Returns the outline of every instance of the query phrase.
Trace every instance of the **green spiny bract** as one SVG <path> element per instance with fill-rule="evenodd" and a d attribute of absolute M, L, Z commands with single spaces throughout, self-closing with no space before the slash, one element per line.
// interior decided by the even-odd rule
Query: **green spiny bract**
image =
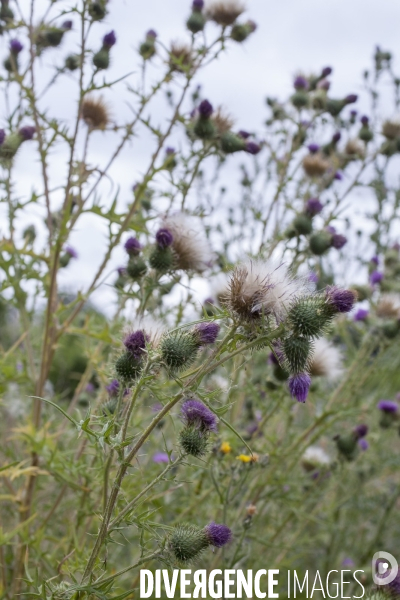
<path fill-rule="evenodd" d="M 80 65 L 81 61 L 80 56 L 76 54 L 71 54 L 66 57 L 65 62 L 65 68 L 71 71 L 73 71 L 77 69 Z"/>
<path fill-rule="evenodd" d="M 242 138 L 234 133 L 229 131 L 222 134 L 220 140 L 220 146 L 223 152 L 228 153 L 233 153 L 239 151 L 243 151 L 246 147 L 246 141 Z"/>
<path fill-rule="evenodd" d="M 122 381 L 129 382 L 134 380 L 138 375 L 143 364 L 133 357 L 130 352 L 126 352 L 117 359 L 115 366 L 115 370 L 118 378 Z"/>
<path fill-rule="evenodd" d="M 103 416 L 109 416 L 113 414 L 114 414 L 118 404 L 116 399 L 115 398 L 111 398 L 111 399 L 104 403 L 102 407 L 102 412 Z"/>
<path fill-rule="evenodd" d="M 308 216 L 304 214 L 300 214 L 295 217 L 293 221 L 292 226 L 298 235 L 306 235 L 312 232 L 312 219 Z"/>
<path fill-rule="evenodd" d="M 127 269 L 127 273 L 132 279 L 136 280 L 142 277 L 147 271 L 147 265 L 141 257 L 133 256 L 135 257 L 130 258 L 128 262 Z"/>
<path fill-rule="evenodd" d="M 188 524 L 182 524 L 175 527 L 169 539 L 169 547 L 176 560 L 182 564 L 195 559 L 210 545 L 208 539 L 204 530 L 194 525 Z"/>
<path fill-rule="evenodd" d="M 332 316 L 326 309 L 326 304 L 325 299 L 319 296 L 308 297 L 297 299 L 292 303 L 288 313 L 288 320 L 294 332 L 297 336 L 316 337 L 322 334 L 324 330 L 331 320 Z"/>
<path fill-rule="evenodd" d="M 214 124 L 210 118 L 200 116 L 194 125 L 193 130 L 194 134 L 199 138 L 204 139 L 211 139 L 215 137 L 216 131 Z"/>
<path fill-rule="evenodd" d="M 180 445 L 184 452 L 189 455 L 198 458 L 205 455 L 207 451 L 208 443 L 208 436 L 203 432 L 197 428 L 193 427 L 186 427 L 180 432 L 179 441 Z"/>
<path fill-rule="evenodd" d="M 17 56 L 16 56 L 11 53 L 10 53 L 9 57 L 6 58 L 3 63 L 4 68 L 10 73 L 17 72 L 18 72 L 18 61 Z"/>
<path fill-rule="evenodd" d="M 373 133 L 369 127 L 367 126 L 362 126 L 359 132 L 358 137 L 365 142 L 369 142 L 374 138 Z"/>
<path fill-rule="evenodd" d="M 328 98 L 326 102 L 326 111 L 333 116 L 338 116 L 346 104 L 343 100 L 335 100 L 337 99 Z"/>
<path fill-rule="evenodd" d="M 329 232 L 323 231 L 313 233 L 310 237 L 309 242 L 311 252 L 316 255 L 319 256 L 325 253 L 331 246 L 332 240 L 332 236 Z"/>
<path fill-rule="evenodd" d="M 90 16 L 94 21 L 98 21 L 103 19 L 106 16 L 107 12 L 106 5 L 106 1 L 104 0 L 95 0 L 90 3 L 88 8 L 88 12 Z"/>
<path fill-rule="evenodd" d="M 160 345 L 161 355 L 163 360 L 172 371 L 179 371 L 191 365 L 196 358 L 199 346 L 198 342 L 193 334 L 179 332 L 174 334 L 170 334 L 164 337 Z"/>
<path fill-rule="evenodd" d="M 41 50 L 51 47 L 58 47 L 61 42 L 65 32 L 65 29 L 54 27 L 47 27 L 44 29 L 39 31 L 36 37 L 35 41 L 38 53 L 40 54 Z"/>
<path fill-rule="evenodd" d="M 187 21 L 186 24 L 187 28 L 193 33 L 196 33 L 203 30 L 206 22 L 205 16 L 200 12 L 198 11 L 194 11 L 190 16 Z"/>
<path fill-rule="evenodd" d="M 292 104 L 298 109 L 307 107 L 309 104 L 309 99 L 310 101 L 309 95 L 306 91 L 302 90 L 298 90 L 292 95 L 291 100 Z"/>
<path fill-rule="evenodd" d="M 156 244 L 149 258 L 149 263 L 151 267 L 157 271 L 161 272 L 165 272 L 171 269 L 173 265 L 174 259 L 173 253 L 170 247 L 162 248 Z"/>
<path fill-rule="evenodd" d="M 14 16 L 14 12 L 13 11 L 9 6 L 9 5 L 5 3 L 1 3 L 0 14 L 0 19 L 5 21 L 9 21 L 13 20 Z"/>
<path fill-rule="evenodd" d="M 110 56 L 109 49 L 107 48 L 103 48 L 93 55 L 93 63 L 96 68 L 100 70 L 106 69 L 109 67 L 110 63 Z"/>
<path fill-rule="evenodd" d="M 231 31 L 230 37 L 235 41 L 240 43 L 246 40 L 249 36 L 254 30 L 251 23 L 244 23 L 240 24 L 234 24 Z"/>
<path fill-rule="evenodd" d="M 312 343 L 310 339 L 305 337 L 298 337 L 292 336 L 285 339 L 283 343 L 283 348 L 290 372 L 295 373 L 301 372 L 305 370 L 310 358 L 312 351 Z"/>
<path fill-rule="evenodd" d="M 339 452 L 346 460 L 351 461 L 355 458 L 358 452 L 357 437 L 352 432 L 351 434 L 340 436 L 341 435 L 336 436 L 335 441 Z"/>
<path fill-rule="evenodd" d="M 4 142 L 0 147 L 0 161 L 11 161 L 16 154 L 24 139 L 17 133 L 11 133 L 5 138 Z"/>

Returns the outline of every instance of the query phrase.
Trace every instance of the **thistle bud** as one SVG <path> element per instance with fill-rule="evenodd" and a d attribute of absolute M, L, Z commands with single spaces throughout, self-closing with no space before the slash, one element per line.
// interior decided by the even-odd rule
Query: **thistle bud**
<path fill-rule="evenodd" d="M 381 418 L 379 424 L 382 428 L 389 428 L 398 418 L 398 403 L 388 400 L 380 400 L 377 407 L 381 412 Z"/>
<path fill-rule="evenodd" d="M 324 231 L 320 231 L 312 234 L 309 240 L 310 249 L 313 254 L 317 256 L 323 255 L 331 246 L 332 239 L 332 235 L 328 232 Z"/>
<path fill-rule="evenodd" d="M 198 429 L 194 427 L 185 427 L 180 433 L 179 438 L 179 442 L 182 449 L 185 453 L 189 455 L 194 457 L 199 458 L 205 455 L 207 451 L 208 445 L 208 436 L 203 433 Z"/>
<path fill-rule="evenodd" d="M 204 550 L 210 545 L 210 543 L 205 530 L 190 524 L 183 524 L 175 527 L 168 541 L 168 546 L 174 557 L 179 563 L 186 563 L 199 557 Z"/>
<path fill-rule="evenodd" d="M 110 64 L 110 53 L 108 48 L 103 47 L 103 48 L 93 55 L 93 65 L 99 70 L 103 70 L 108 68 Z"/>
<path fill-rule="evenodd" d="M 139 256 L 134 256 L 129 259 L 128 264 L 126 270 L 128 275 L 134 280 L 138 280 L 146 274 L 147 270 L 147 266 L 143 259 Z"/>
<path fill-rule="evenodd" d="M 115 371 L 119 380 L 128 383 L 134 380 L 138 375 L 141 369 L 141 362 L 136 359 L 131 352 L 127 351 L 120 356 L 115 363 Z"/>
<path fill-rule="evenodd" d="M 221 150 L 227 154 L 245 150 L 246 148 L 246 141 L 240 136 L 230 131 L 221 134 L 220 143 Z"/>
<path fill-rule="evenodd" d="M 241 24 L 234 24 L 232 28 L 230 38 L 237 42 L 241 43 L 247 39 L 256 29 L 256 24 L 250 20 L 245 23 Z"/>
<path fill-rule="evenodd" d="M 173 268 L 174 260 L 174 256 L 172 251 L 170 247 L 168 246 L 164 248 L 158 245 L 156 245 L 153 249 L 149 257 L 149 263 L 151 267 L 158 272 L 163 273 L 169 271 Z"/>
<path fill-rule="evenodd" d="M 299 89 L 292 95 L 291 100 L 292 104 L 298 109 L 300 109 L 308 107 L 310 102 L 310 98 L 309 95 L 306 90 L 300 89 Z"/>
<path fill-rule="evenodd" d="M 74 248 L 70 247 L 72 246 L 67 246 L 64 252 L 60 257 L 59 261 L 60 267 L 67 267 L 72 259 L 77 259 L 78 255 Z"/>
<path fill-rule="evenodd" d="M 142 246 L 138 240 L 134 237 L 130 237 L 124 244 L 124 248 L 130 257 L 139 255 L 142 249 Z"/>
<path fill-rule="evenodd" d="M 139 53 L 144 60 L 148 60 L 154 56 L 156 52 L 155 41 L 157 37 L 157 33 L 153 30 L 149 30 L 146 35 L 145 41 L 141 44 L 139 49 Z"/>
<path fill-rule="evenodd" d="M 14 17 L 14 13 L 12 9 L 9 6 L 8 0 L 4 0 L 1 2 L 0 13 L 0 19 L 6 22 L 12 21 Z"/>
<path fill-rule="evenodd" d="M 179 371 L 191 365 L 196 358 L 199 346 L 195 337 L 190 333 L 177 332 L 165 336 L 161 342 L 160 347 L 162 359 L 171 370 L 172 371 Z"/>
<path fill-rule="evenodd" d="M 331 98 L 327 98 L 326 103 L 326 111 L 334 117 L 338 116 L 347 103 L 343 100 L 339 100 Z"/>
<path fill-rule="evenodd" d="M 106 7 L 107 1 L 105 0 L 93 0 L 89 5 L 88 12 L 93 21 L 99 21 L 103 19 L 107 15 L 107 11 Z"/>
<path fill-rule="evenodd" d="M 81 62 L 81 58 L 79 55 L 75 54 L 71 54 L 66 57 L 65 62 L 65 68 L 69 70 L 69 71 L 73 71 L 79 68 Z"/>
<path fill-rule="evenodd" d="M 311 233 L 312 229 L 312 220 L 308 215 L 304 214 L 298 214 L 293 221 L 292 226 L 295 231 L 298 235 L 307 235 Z"/>
<path fill-rule="evenodd" d="M 203 30 L 206 23 L 206 19 L 202 12 L 194 7 L 193 6 L 193 11 L 186 22 L 186 25 L 189 30 L 190 31 L 195 34 Z"/>
<path fill-rule="evenodd" d="M 127 271 L 125 267 L 121 267 L 117 268 L 118 276 L 114 284 L 114 286 L 118 289 L 123 289 L 127 282 Z"/>
<path fill-rule="evenodd" d="M 200 104 L 198 108 L 198 118 L 194 125 L 193 131 L 198 138 L 205 139 L 210 139 L 214 137 L 216 132 L 215 126 L 213 122 L 210 118 L 213 112 L 213 108 L 208 100 L 203 100 Z"/>
<path fill-rule="evenodd" d="M 23 232 L 23 237 L 26 243 L 32 244 L 36 238 L 36 230 L 34 226 L 35 225 L 29 225 Z"/>
<path fill-rule="evenodd" d="M 294 332 L 298 336 L 315 337 L 320 335 L 331 319 L 331 315 L 324 310 L 325 304 L 325 299 L 320 296 L 310 296 L 308 297 L 296 299 L 291 306 L 288 313 L 288 319 Z"/>
<path fill-rule="evenodd" d="M 305 370 L 309 362 L 312 352 L 312 343 L 308 337 L 298 337 L 292 336 L 285 339 L 283 343 L 283 348 L 288 367 L 290 372 L 298 373 Z"/>
<path fill-rule="evenodd" d="M 353 432 L 347 435 L 337 435 L 334 439 L 336 443 L 337 448 L 340 454 L 348 461 L 354 460 L 357 454 L 359 448 L 358 445 L 358 436 Z"/>

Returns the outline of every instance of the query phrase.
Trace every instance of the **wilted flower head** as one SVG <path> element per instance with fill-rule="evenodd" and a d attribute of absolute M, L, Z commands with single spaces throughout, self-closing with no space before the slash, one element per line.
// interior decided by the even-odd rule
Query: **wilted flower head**
<path fill-rule="evenodd" d="M 108 125 L 110 120 L 109 111 L 107 106 L 101 97 L 98 100 L 91 97 L 87 97 L 82 101 L 81 113 L 81 117 L 88 127 L 93 130 L 104 130 Z"/>
<path fill-rule="evenodd" d="M 370 281 L 371 285 L 375 285 L 381 282 L 384 276 L 383 273 L 376 270 L 370 274 Z"/>
<path fill-rule="evenodd" d="M 232 533 L 229 527 L 225 525 L 212 522 L 204 528 L 204 529 L 209 540 L 210 544 L 218 548 L 222 547 L 230 541 L 232 537 Z"/>
<path fill-rule="evenodd" d="M 146 336 L 144 331 L 140 330 L 137 330 L 130 333 L 126 336 L 124 340 L 124 344 L 126 348 L 133 357 L 137 360 L 141 358 L 144 352 L 146 345 Z"/>
<path fill-rule="evenodd" d="M 225 27 L 233 24 L 236 20 L 245 10 L 244 5 L 238 0 L 213 0 L 207 4 L 206 12 L 208 18 L 218 24 Z"/>
<path fill-rule="evenodd" d="M 344 313 L 348 312 L 352 309 L 357 298 L 357 293 L 353 290 L 348 290 L 339 288 L 336 286 L 328 286 L 326 290 L 326 298 L 328 303 L 333 307 L 336 312 L 340 313 Z"/>
<path fill-rule="evenodd" d="M 133 256 L 138 255 L 142 249 L 142 246 L 138 240 L 134 237 L 129 237 L 127 241 L 125 242 L 124 247 L 129 256 Z"/>
<path fill-rule="evenodd" d="M 203 322 L 205 323 L 200 323 L 195 326 L 193 330 L 194 335 L 198 338 L 199 344 L 204 345 L 212 344 L 216 341 L 220 328 L 217 322 Z"/>
<path fill-rule="evenodd" d="M 18 134 L 22 137 L 24 141 L 27 141 L 32 139 L 36 131 L 36 127 L 34 126 L 24 126 L 19 129 Z"/>
<path fill-rule="evenodd" d="M 107 48 L 111 48 L 116 42 L 116 35 L 113 29 L 112 31 L 106 34 L 103 38 L 103 47 Z"/>
<path fill-rule="evenodd" d="M 232 311 L 245 320 L 255 320 L 264 316 L 274 315 L 279 321 L 284 315 L 285 309 L 296 294 L 301 293 L 305 284 L 290 275 L 287 268 L 284 264 L 276 264 L 271 261 L 249 260 L 247 262 L 240 264 L 234 269 L 229 282 L 228 290 L 225 302 Z"/>
<path fill-rule="evenodd" d="M 192 51 L 190 47 L 183 43 L 173 42 L 171 45 L 170 54 L 170 58 L 169 63 L 171 70 L 183 73 L 186 72 L 192 68 L 194 59 Z"/>
<path fill-rule="evenodd" d="M 323 205 L 318 198 L 311 198 L 307 200 L 306 205 L 306 212 L 308 215 L 313 217 L 321 212 L 323 208 Z"/>
<path fill-rule="evenodd" d="M 197 428 L 205 432 L 217 432 L 217 421 L 216 417 L 200 400 L 194 399 L 188 399 L 182 404 L 181 411 L 183 420 L 186 426 Z"/>
<path fill-rule="evenodd" d="M 314 351 L 310 359 L 309 366 L 310 374 L 313 376 L 325 377 L 330 380 L 333 380 L 340 376 L 342 372 L 342 356 L 339 350 L 325 338 L 322 337 L 315 340 L 314 345 Z"/>
<path fill-rule="evenodd" d="M 382 318 L 400 319 L 400 296 L 394 293 L 389 293 L 381 296 L 376 308 L 376 315 Z"/>
<path fill-rule="evenodd" d="M 233 119 L 229 115 L 224 112 L 222 108 L 218 108 L 217 110 L 213 112 L 212 119 L 214 125 L 216 130 L 220 135 L 224 133 L 229 132 L 232 128 L 234 124 Z"/>
<path fill-rule="evenodd" d="M 175 265 L 177 269 L 192 270 L 201 273 L 212 264 L 214 257 L 211 248 L 200 219 L 195 217 L 190 217 L 183 213 L 176 213 L 163 219 L 163 228 L 167 229 L 173 236 L 172 248 L 174 252 Z"/>
<path fill-rule="evenodd" d="M 162 228 L 157 231 L 156 236 L 155 235 L 157 245 L 162 248 L 166 248 L 172 245 L 174 239 L 172 234 L 169 230 L 165 228 Z"/>
<path fill-rule="evenodd" d="M 399 408 L 397 403 L 393 401 L 389 400 L 380 400 L 377 405 L 378 409 L 385 413 L 397 413 L 398 409 Z"/>
<path fill-rule="evenodd" d="M 311 471 L 317 468 L 326 466 L 325 467 L 330 465 L 332 461 L 328 454 L 321 447 L 317 446 L 309 446 L 305 451 L 302 457 L 302 465 L 306 471 Z"/>
<path fill-rule="evenodd" d="M 318 152 L 314 154 L 311 153 L 305 156 L 303 160 L 303 166 L 304 170 L 308 176 L 313 177 L 321 177 L 326 173 L 330 166 L 329 162 L 323 158 L 324 157 Z"/>
<path fill-rule="evenodd" d="M 288 381 L 289 390 L 292 397 L 296 399 L 299 402 L 303 403 L 306 401 L 311 383 L 311 379 L 308 373 L 297 373 L 291 376 Z"/>
<path fill-rule="evenodd" d="M 16 39 L 12 39 L 10 42 L 10 49 L 11 53 L 15 55 L 19 54 L 22 50 L 23 49 L 23 45 L 20 41 Z"/>

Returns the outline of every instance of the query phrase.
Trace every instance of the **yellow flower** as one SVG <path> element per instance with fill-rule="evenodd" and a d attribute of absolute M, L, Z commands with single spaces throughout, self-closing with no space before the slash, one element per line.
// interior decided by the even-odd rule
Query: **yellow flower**
<path fill-rule="evenodd" d="M 227 454 L 231 452 L 232 450 L 231 446 L 229 442 L 223 442 L 221 445 L 220 450 L 223 454 Z"/>
<path fill-rule="evenodd" d="M 259 458 L 259 455 L 255 453 L 252 456 L 241 454 L 235 458 L 238 460 L 239 460 L 244 463 L 257 462 Z"/>

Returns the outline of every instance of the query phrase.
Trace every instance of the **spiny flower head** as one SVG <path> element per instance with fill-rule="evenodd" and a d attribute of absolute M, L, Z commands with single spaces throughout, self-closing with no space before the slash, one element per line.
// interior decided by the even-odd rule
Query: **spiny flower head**
<path fill-rule="evenodd" d="M 115 45 L 117 40 L 116 37 L 114 30 L 112 30 L 112 31 L 106 34 L 103 38 L 103 47 L 106 48 L 110 49 L 113 45 Z"/>
<path fill-rule="evenodd" d="M 125 242 L 124 247 L 129 256 L 135 256 L 139 255 L 141 250 L 142 250 L 142 246 L 138 240 L 134 237 L 129 237 L 127 241 Z"/>
<path fill-rule="evenodd" d="M 346 313 L 351 311 L 357 298 L 357 293 L 353 290 L 348 290 L 339 288 L 336 286 L 328 286 L 326 290 L 326 298 L 327 302 L 332 308 L 335 312 L 342 313 Z"/>
<path fill-rule="evenodd" d="M 311 379 L 308 373 L 302 372 L 304 373 L 297 373 L 291 376 L 288 381 L 289 390 L 292 397 L 296 399 L 299 402 L 303 403 L 306 401 L 311 383 Z"/>
<path fill-rule="evenodd" d="M 181 411 L 183 421 L 187 427 L 194 427 L 204 432 L 217 432 L 217 420 L 215 415 L 198 399 L 188 399 L 182 404 Z"/>
<path fill-rule="evenodd" d="M 370 274 L 370 281 L 371 285 L 375 285 L 381 282 L 382 281 L 384 276 L 383 273 L 376 270 Z"/>
<path fill-rule="evenodd" d="M 378 409 L 385 413 L 397 413 L 398 409 L 399 408 L 397 403 L 393 401 L 389 400 L 380 400 L 377 405 Z"/>
<path fill-rule="evenodd" d="M 359 97 L 355 94 L 350 94 L 344 98 L 344 102 L 347 104 L 351 104 L 356 102 L 358 98 Z"/>
<path fill-rule="evenodd" d="M 359 439 L 363 438 L 367 435 L 368 431 L 368 426 L 365 424 L 360 424 L 355 427 L 353 431 L 357 438 Z"/>
<path fill-rule="evenodd" d="M 148 38 L 150 38 L 154 40 L 157 38 L 157 32 L 155 30 L 151 29 L 147 31 L 146 36 Z"/>
<path fill-rule="evenodd" d="M 307 214 L 312 217 L 318 214 L 322 211 L 323 207 L 323 205 L 318 198 L 311 198 L 307 200 L 305 209 Z"/>
<path fill-rule="evenodd" d="M 36 131 L 36 127 L 34 126 L 24 126 L 19 129 L 18 133 L 20 137 L 22 137 L 24 141 L 32 140 L 33 137 Z"/>
<path fill-rule="evenodd" d="M 78 254 L 74 248 L 70 246 L 66 246 L 65 251 L 65 253 L 69 255 L 72 258 L 76 259 L 78 258 Z"/>
<path fill-rule="evenodd" d="M 295 89 L 298 90 L 307 90 L 309 86 L 309 82 L 308 81 L 304 76 L 300 75 L 299 75 L 295 77 L 293 84 Z"/>
<path fill-rule="evenodd" d="M 354 320 L 357 321 L 365 321 L 367 318 L 369 314 L 369 312 L 367 309 L 359 308 L 355 314 L 354 315 Z"/>
<path fill-rule="evenodd" d="M 222 547 L 228 543 L 232 538 L 232 533 L 229 527 L 223 524 L 217 524 L 214 522 L 209 523 L 204 529 L 209 540 L 210 544 L 218 548 Z"/>
<path fill-rule="evenodd" d="M 184 213 L 176 213 L 164 218 L 162 226 L 170 232 L 173 236 L 172 249 L 174 253 L 174 264 L 177 269 L 188 270 L 192 270 L 200 273 L 212 265 L 214 256 L 204 230 L 201 220 L 195 217 L 190 217 Z"/>
<path fill-rule="evenodd" d="M 97 99 L 90 97 L 85 97 L 82 103 L 81 110 L 81 117 L 88 127 L 93 130 L 104 130 L 108 125 L 110 120 L 109 111 L 107 106 L 101 97 Z"/>
<path fill-rule="evenodd" d="M 172 245 L 173 241 L 174 240 L 173 235 L 168 229 L 164 228 L 160 228 L 157 232 L 155 237 L 157 245 L 162 248 L 166 248 Z"/>
<path fill-rule="evenodd" d="M 146 346 L 147 338 L 144 331 L 140 330 L 136 330 L 128 334 L 124 340 L 124 345 L 129 352 L 135 359 L 139 360 L 143 356 Z"/>
<path fill-rule="evenodd" d="M 216 341 L 220 328 L 219 324 L 215 322 L 204 322 L 196 325 L 193 330 L 193 334 L 197 337 L 199 345 L 205 345 L 212 344 Z"/>
<path fill-rule="evenodd" d="M 13 55 L 17 55 L 21 52 L 23 48 L 23 44 L 18 40 L 16 39 L 12 39 L 10 42 L 10 51 Z"/>

